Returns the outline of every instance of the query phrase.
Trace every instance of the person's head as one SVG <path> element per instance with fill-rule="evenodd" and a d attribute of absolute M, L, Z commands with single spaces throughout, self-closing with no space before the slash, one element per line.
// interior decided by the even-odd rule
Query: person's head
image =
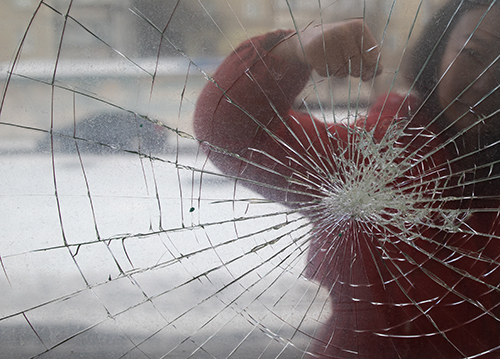
<path fill-rule="evenodd" d="M 409 74 L 410 80 L 415 81 L 414 90 L 425 100 L 426 111 L 436 115 L 446 108 L 444 119 L 447 123 L 462 127 L 467 125 L 466 115 L 463 120 L 457 120 L 467 113 L 477 121 L 478 116 L 487 116 L 499 107 L 500 91 L 493 91 L 500 83 L 500 61 L 495 61 L 500 54 L 500 26 L 498 22 L 500 15 L 500 0 L 451 0 L 431 19 L 416 45 L 412 56 Z"/>

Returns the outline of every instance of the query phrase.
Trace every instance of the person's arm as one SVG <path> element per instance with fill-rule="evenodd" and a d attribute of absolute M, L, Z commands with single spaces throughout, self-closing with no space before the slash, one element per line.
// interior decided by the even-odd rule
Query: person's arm
<path fill-rule="evenodd" d="M 313 199 L 315 178 L 309 178 L 308 173 L 334 170 L 322 158 L 332 149 L 325 123 L 313 120 L 309 115 L 291 111 L 292 104 L 309 79 L 310 71 L 314 70 L 323 75 L 327 74 L 341 76 L 350 68 L 354 77 L 363 74 L 363 79 L 371 78 L 375 72 L 378 54 L 375 41 L 360 19 L 347 22 L 308 29 L 298 35 L 290 31 L 279 31 L 262 35 L 244 42 L 220 65 L 209 84 L 204 89 L 198 101 L 194 120 L 195 132 L 198 139 L 205 142 L 204 148 L 208 151 L 210 158 L 225 174 L 248 180 L 247 185 L 272 200 L 288 203 Z M 363 57 L 363 71 L 359 64 Z"/>
<path fill-rule="evenodd" d="M 285 41 L 293 32 L 278 31 L 256 37 L 242 43 L 219 67 L 213 76 L 212 82 L 208 83 L 200 96 L 197 104 L 194 122 L 195 133 L 198 139 L 205 141 L 204 149 L 208 152 L 210 160 L 225 174 L 249 180 L 245 184 L 270 199 L 283 202 L 292 200 L 287 195 L 288 179 L 292 172 L 288 166 L 287 151 L 282 144 L 288 141 L 288 132 L 283 125 L 288 121 L 288 113 L 295 99 L 309 79 L 309 71 L 305 64 L 290 61 L 268 53 L 281 41 Z M 278 138 L 285 142 L 280 143 Z"/>
<path fill-rule="evenodd" d="M 309 79 L 309 73 L 306 65 L 298 62 L 291 62 L 270 53 L 273 48 L 281 41 L 285 41 L 294 32 L 288 31 L 277 31 L 252 38 L 239 45 L 219 66 L 211 80 L 205 87 L 198 100 L 194 120 L 194 128 L 198 139 L 208 142 L 212 145 L 239 154 L 250 146 L 255 140 L 256 133 L 287 115 L 295 99 Z"/>

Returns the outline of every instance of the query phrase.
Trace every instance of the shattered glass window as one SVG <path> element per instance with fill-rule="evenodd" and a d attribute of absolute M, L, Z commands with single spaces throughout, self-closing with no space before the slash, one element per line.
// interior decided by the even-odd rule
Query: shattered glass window
<path fill-rule="evenodd" d="M 2 358 L 359 358 L 498 358 L 500 354 L 500 132 L 498 127 L 500 95 L 500 6 L 496 0 L 171 0 L 5 0 L 0 3 L 0 80 L 2 84 L 0 107 L 0 211 L 3 223 L 0 238 L 0 342 Z"/>

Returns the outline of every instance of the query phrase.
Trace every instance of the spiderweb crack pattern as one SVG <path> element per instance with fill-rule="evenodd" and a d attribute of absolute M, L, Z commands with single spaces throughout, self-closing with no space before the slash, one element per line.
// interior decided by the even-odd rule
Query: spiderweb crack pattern
<path fill-rule="evenodd" d="M 470 50 L 478 24 L 452 60 L 484 66 L 452 101 L 469 108 L 446 127 L 441 124 L 447 109 L 421 120 L 444 75 L 419 99 L 418 106 L 405 106 L 433 61 L 430 55 L 419 74 L 405 75 L 405 66 L 412 61 L 410 50 L 423 31 L 425 21 L 443 4 L 428 1 L 299 1 L 175 0 L 171 2 L 134 0 L 35 0 L 0 3 L 0 15 L 9 28 L 0 62 L 3 89 L 0 105 L 1 210 L 4 226 L 0 240 L 0 321 L 2 358 L 53 358 L 75 356 L 121 358 L 438 358 L 496 358 L 500 352 L 500 260 L 498 202 L 498 132 L 494 123 L 498 108 L 484 110 L 489 101 L 497 98 L 498 82 L 470 106 L 465 95 L 486 77 L 497 79 L 498 46 L 492 46 L 493 57 L 483 57 L 478 49 Z M 266 105 L 283 125 L 280 133 L 234 97 L 216 72 L 223 58 L 251 39 L 249 47 L 258 52 L 255 36 L 280 28 L 293 31 L 356 17 L 371 27 L 380 44 L 383 74 L 365 83 L 352 76 L 319 78 L 312 70 L 307 73 L 308 83 L 295 101 L 293 116 L 284 117 L 253 66 L 243 72 L 257 89 L 253 95 L 266 95 Z M 224 92 L 219 103 L 243 114 L 282 151 L 253 144 L 241 151 L 198 135 L 193 127 L 197 103 L 208 85 Z M 387 91 L 401 95 L 403 101 L 389 122 L 382 112 L 392 104 Z M 266 80 L 279 82 L 289 74 L 269 65 Z M 435 37 L 444 40 L 455 24 L 452 16 Z M 485 5 L 481 20 L 487 22 L 497 6 L 493 0 Z M 239 163 L 237 170 L 227 171 L 217 160 Z M 382 98 L 379 113 L 369 105 Z M 456 1 L 456 15 L 465 4 L 469 1 Z M 301 116 L 315 122 L 311 131 Z M 268 65 L 266 54 L 258 60 Z"/>

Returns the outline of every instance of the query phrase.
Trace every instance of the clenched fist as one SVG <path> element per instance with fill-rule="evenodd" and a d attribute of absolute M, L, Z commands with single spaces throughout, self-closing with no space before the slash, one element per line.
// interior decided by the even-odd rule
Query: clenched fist
<path fill-rule="evenodd" d="M 366 23 L 361 18 L 342 22 L 312 27 L 293 35 L 272 50 L 273 54 L 286 58 L 291 61 L 299 61 L 307 64 L 320 75 L 324 77 L 330 76 L 343 77 L 350 75 L 356 77 L 361 77 L 363 81 L 369 80 L 382 72 L 382 66 L 379 61 L 380 50 L 376 41 Z"/>

